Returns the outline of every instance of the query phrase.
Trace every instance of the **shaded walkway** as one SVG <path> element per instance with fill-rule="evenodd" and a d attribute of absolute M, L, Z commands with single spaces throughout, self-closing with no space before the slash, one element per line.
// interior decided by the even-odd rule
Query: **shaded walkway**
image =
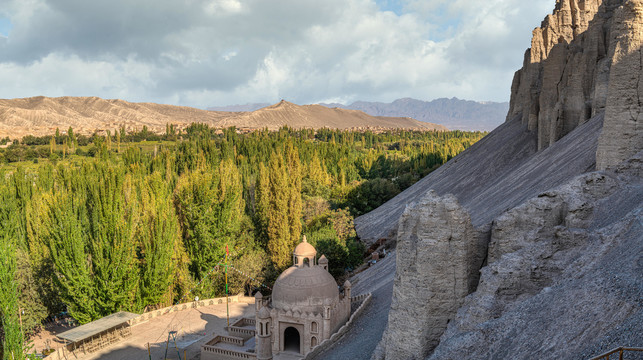
<path fill-rule="evenodd" d="M 353 284 L 354 296 L 370 292 L 372 293 L 372 298 L 365 310 L 353 323 L 346 334 L 342 337 L 328 350 L 319 354 L 315 359 L 334 360 L 368 360 L 379 342 L 386 327 L 391 301 L 395 268 L 395 252 L 391 252 L 387 257 L 363 272 L 350 279 Z"/>

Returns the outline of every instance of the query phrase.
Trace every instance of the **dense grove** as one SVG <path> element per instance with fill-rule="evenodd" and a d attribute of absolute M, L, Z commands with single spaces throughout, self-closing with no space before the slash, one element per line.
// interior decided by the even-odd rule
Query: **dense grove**
<path fill-rule="evenodd" d="M 66 311 L 82 324 L 120 310 L 137 312 L 182 301 L 223 295 L 223 263 L 229 248 L 229 277 L 231 293 L 269 287 L 279 273 L 291 264 L 291 251 L 303 236 L 329 259 L 331 274 L 338 276 L 362 263 L 365 250 L 356 238 L 352 218 L 376 208 L 481 138 L 484 133 L 392 131 L 381 133 L 328 130 L 295 130 L 284 128 L 277 132 L 259 131 L 240 135 L 234 128 L 219 131 L 197 123 L 180 132 L 169 126 L 164 136 L 144 131 L 87 137 L 74 135 L 73 129 L 44 138 L 29 136 L 0 150 L 0 296 L 5 358 L 9 349 L 21 349 L 24 333 L 31 334 L 47 316 Z"/>

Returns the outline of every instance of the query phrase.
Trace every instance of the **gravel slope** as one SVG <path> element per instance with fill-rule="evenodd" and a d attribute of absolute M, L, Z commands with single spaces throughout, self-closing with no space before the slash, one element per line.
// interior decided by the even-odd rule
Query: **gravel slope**
<path fill-rule="evenodd" d="M 379 341 L 386 326 L 391 302 L 396 258 L 396 252 L 391 252 L 388 256 L 364 271 L 350 279 L 353 284 L 353 295 L 358 295 L 371 292 L 373 297 L 360 317 L 355 320 L 346 334 L 337 341 L 332 348 L 318 355 L 315 359 L 334 360 L 342 360 L 346 359 L 357 360 L 368 360 Z"/>

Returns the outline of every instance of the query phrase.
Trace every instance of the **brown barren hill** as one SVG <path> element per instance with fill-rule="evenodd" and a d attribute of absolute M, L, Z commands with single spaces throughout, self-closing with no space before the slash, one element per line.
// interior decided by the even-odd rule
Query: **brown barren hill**
<path fill-rule="evenodd" d="M 369 115 L 361 111 L 336 108 L 329 108 L 319 105 L 297 105 L 283 100 L 278 103 L 252 112 L 245 112 L 237 113 L 220 121 L 219 125 L 250 129 L 263 128 L 274 130 L 286 125 L 295 128 L 310 128 L 317 129 L 322 128 L 353 129 L 399 129 L 448 131 L 445 126 L 420 121 L 407 117 L 382 117 Z"/>
<path fill-rule="evenodd" d="M 299 128 L 378 129 L 447 130 L 445 126 L 422 122 L 409 118 L 374 117 L 359 111 L 339 109 L 329 109 L 319 105 L 300 106 L 284 101 L 253 112 L 234 113 L 204 110 L 188 107 L 147 103 L 133 103 L 121 100 L 108 100 L 95 97 L 68 97 L 50 98 L 41 96 L 21 99 L 0 99 L 0 137 L 20 138 L 26 135 L 42 136 L 52 134 L 56 129 L 65 130 L 71 126 L 78 134 L 89 134 L 109 130 L 114 131 L 123 127 L 128 131 L 142 129 L 145 125 L 151 132 L 164 133 L 167 123 L 176 125 L 181 128 L 193 123 L 204 123 L 214 127 L 226 127 L 235 126 L 240 129 L 248 130 L 265 128 L 275 130 L 283 126 Z"/>

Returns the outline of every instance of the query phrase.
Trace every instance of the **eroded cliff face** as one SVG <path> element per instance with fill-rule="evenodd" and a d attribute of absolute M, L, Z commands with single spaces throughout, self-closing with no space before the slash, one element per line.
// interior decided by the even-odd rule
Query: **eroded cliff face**
<path fill-rule="evenodd" d="M 431 179 L 433 184 L 417 190 L 419 202 L 407 208 L 399 220 L 396 276 L 387 330 L 373 358 L 399 359 L 586 358 L 614 347 L 638 343 L 643 329 L 643 242 L 643 179 L 643 136 L 641 108 L 643 101 L 643 56 L 641 52 L 643 37 L 643 0 L 557 0 L 555 10 L 534 33 L 531 49 L 526 52 L 524 67 L 515 75 L 507 127 L 519 120 L 527 132 L 536 133 L 538 152 L 514 159 L 501 160 L 505 170 L 496 184 L 488 184 L 480 175 L 467 193 L 452 186 L 453 196 L 437 185 L 461 180 L 453 176 Z M 447 163 L 444 173 L 479 153 L 473 151 Z M 434 188 L 441 196 L 430 191 L 425 197 L 418 192 Z M 447 271 L 458 267 L 457 277 Z M 461 249 L 475 249 L 474 255 Z M 480 277 L 472 269 L 479 268 Z M 525 181 L 537 177 L 537 182 Z M 470 286 L 463 292 L 465 282 Z"/>
<path fill-rule="evenodd" d="M 512 86 L 512 93 L 508 120 L 519 115 L 530 130 L 538 131 L 538 149 L 545 148 L 566 134 L 598 112 L 603 111 L 606 101 L 611 59 L 607 57 L 609 46 L 605 28 L 609 29 L 612 21 L 613 4 L 623 0 L 557 0 L 555 11 L 546 17 L 541 26 L 533 31 L 531 48 L 526 51 L 523 68 L 516 72 Z"/>
<path fill-rule="evenodd" d="M 538 132 L 538 150 L 549 146 L 597 113 L 606 112 L 606 122 L 609 133 L 600 145 L 598 167 L 602 169 L 608 166 L 617 164 L 635 153 L 625 150 L 633 143 L 642 144 L 640 112 L 625 115 L 624 111 L 640 106 L 641 92 L 637 91 L 642 71 L 640 54 L 641 40 L 641 0 L 557 0 L 555 9 L 533 33 L 532 47 L 526 51 L 523 68 L 516 73 L 514 79 L 508 120 L 520 116 L 529 129 Z M 615 142 L 615 132 L 627 138 Z"/>
<path fill-rule="evenodd" d="M 612 59 L 604 126 L 599 142 L 597 152 L 597 169 L 603 169 L 615 165 L 635 154 L 637 150 L 643 148 L 643 115 L 641 108 L 643 101 L 643 55 L 641 47 L 643 46 L 643 0 L 630 0 L 625 2 L 623 6 L 617 9 L 614 16 L 611 42 L 612 46 L 609 55 Z"/>
<path fill-rule="evenodd" d="M 468 296 L 429 359 L 479 359 L 588 358 L 624 344 L 641 344 L 640 335 L 643 331 L 643 257 L 643 227 L 641 221 L 643 214 L 643 151 L 615 169 L 584 174 L 557 188 L 546 192 L 507 212 L 494 221 L 489 249 L 489 264 L 481 269 L 482 276 L 477 290 Z"/>
<path fill-rule="evenodd" d="M 486 253 L 487 240 L 486 235 L 475 230 L 471 222 L 470 216 L 453 195 L 441 197 L 431 190 L 416 204 L 407 208 L 400 220 L 399 226 L 394 291 L 387 329 L 374 357 L 381 359 L 423 359 L 437 344 L 449 321 L 463 303 L 465 296 L 475 290 L 477 284 L 478 270 L 482 264 Z"/>

